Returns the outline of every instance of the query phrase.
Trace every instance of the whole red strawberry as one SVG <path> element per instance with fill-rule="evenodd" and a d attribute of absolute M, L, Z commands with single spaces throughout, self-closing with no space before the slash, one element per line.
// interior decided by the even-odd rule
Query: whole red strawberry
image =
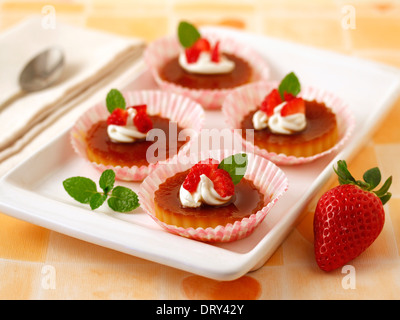
<path fill-rule="evenodd" d="M 348 170 L 346 162 L 340 159 L 337 164 L 337 169 L 334 169 L 338 176 L 340 185 L 326 192 L 318 201 L 314 218 L 314 246 L 316 262 L 321 269 L 325 271 L 331 271 L 344 265 L 358 256 L 368 248 L 376 239 L 382 230 L 385 222 L 385 215 L 383 205 L 390 199 L 391 195 L 388 191 L 392 181 L 392 177 L 389 177 L 379 190 L 373 191 L 381 181 L 381 174 L 379 168 L 373 168 L 365 172 L 363 176 L 364 181 L 359 180 L 355 180 Z"/>

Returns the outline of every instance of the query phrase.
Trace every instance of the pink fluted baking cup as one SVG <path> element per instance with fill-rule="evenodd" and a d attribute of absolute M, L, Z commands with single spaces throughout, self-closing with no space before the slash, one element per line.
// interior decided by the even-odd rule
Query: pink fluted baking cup
<path fill-rule="evenodd" d="M 214 150 L 198 154 L 191 154 L 188 156 L 180 156 L 177 163 L 161 165 L 155 170 L 142 182 L 139 193 L 139 199 L 141 206 L 157 223 L 168 231 L 175 234 L 188 238 L 206 242 L 232 242 L 249 236 L 262 221 L 281 196 L 288 190 L 288 180 L 283 171 L 270 161 L 257 155 L 252 154 L 248 154 L 248 164 L 245 176 L 246 179 L 252 180 L 254 184 L 264 196 L 265 206 L 259 211 L 233 224 L 221 225 L 214 228 L 184 228 L 167 224 L 159 220 L 155 215 L 154 193 L 158 190 L 159 186 L 168 178 L 174 176 L 177 172 L 182 172 L 190 168 L 199 161 L 206 159 L 211 157 L 220 161 L 225 158 L 233 154 L 238 153 L 231 150 Z"/>
<path fill-rule="evenodd" d="M 216 109 L 221 108 L 224 98 L 234 89 L 215 89 L 211 90 L 186 88 L 181 86 L 164 80 L 160 75 L 160 71 L 167 61 L 179 55 L 182 48 L 177 38 L 173 36 L 159 39 L 149 44 L 144 54 L 145 61 L 151 71 L 156 82 L 161 89 L 181 94 L 190 97 L 201 104 L 205 109 Z M 210 40 L 211 44 L 220 39 L 220 48 L 221 52 L 230 53 L 242 58 L 249 63 L 253 71 L 252 82 L 268 80 L 270 72 L 269 67 L 265 60 L 257 52 L 247 45 L 236 42 L 232 39 L 228 38 L 221 39 L 218 35 L 208 33 L 204 33 L 203 36 Z"/>
<path fill-rule="evenodd" d="M 306 87 L 302 89 L 298 96 L 306 100 L 314 100 L 325 103 L 336 115 L 339 136 L 338 141 L 333 147 L 321 153 L 307 157 L 296 157 L 267 151 L 242 138 L 241 133 L 234 129 L 240 129 L 241 123 L 245 115 L 254 110 L 258 107 L 269 92 L 278 87 L 279 82 L 258 82 L 260 83 L 250 84 L 234 90 L 225 100 L 222 107 L 223 114 L 228 125 L 234 132 L 236 136 L 240 136 L 246 151 L 253 152 L 266 158 L 280 165 L 291 165 L 308 163 L 338 150 L 350 138 L 355 126 L 355 119 L 348 106 L 345 102 L 334 94 L 324 90 L 312 87 Z"/>
<path fill-rule="evenodd" d="M 147 104 L 147 112 L 152 115 L 159 115 L 177 123 L 182 129 L 190 129 L 191 139 L 181 147 L 177 154 L 167 161 L 177 158 L 179 154 L 183 153 L 188 150 L 193 140 L 195 140 L 203 126 L 205 117 L 203 108 L 196 102 L 189 98 L 179 95 L 158 90 L 144 90 L 142 91 L 135 91 L 123 92 L 127 107 L 142 104 Z M 80 156 L 89 161 L 87 154 L 86 134 L 93 124 L 106 119 L 110 114 L 105 104 L 100 103 L 85 112 L 76 122 L 71 131 L 71 142 L 74 149 Z M 117 179 L 127 181 L 141 181 L 159 165 L 162 161 L 154 163 L 151 163 L 147 166 L 139 166 L 125 167 L 107 165 L 90 162 L 94 167 L 101 171 L 108 169 L 114 170 Z"/>

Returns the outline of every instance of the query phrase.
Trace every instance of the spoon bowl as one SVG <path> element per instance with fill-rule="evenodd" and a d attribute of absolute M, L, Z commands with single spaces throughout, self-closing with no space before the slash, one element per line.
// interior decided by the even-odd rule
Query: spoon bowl
<path fill-rule="evenodd" d="M 18 91 L 13 93 L 4 101 L 0 105 L 0 111 L 1 111 L 13 103 L 18 99 L 23 97 L 28 93 L 42 90 L 54 84 L 60 77 L 63 71 L 65 63 L 64 53 L 62 49 L 58 47 L 51 47 L 41 52 L 29 61 L 22 70 L 19 77 L 19 87 Z"/>
<path fill-rule="evenodd" d="M 52 47 L 43 51 L 28 62 L 21 72 L 19 79 L 19 83 L 20 87 L 23 91 L 30 92 L 38 91 L 48 87 L 60 78 L 63 69 L 65 60 L 63 51 L 57 47 Z"/>

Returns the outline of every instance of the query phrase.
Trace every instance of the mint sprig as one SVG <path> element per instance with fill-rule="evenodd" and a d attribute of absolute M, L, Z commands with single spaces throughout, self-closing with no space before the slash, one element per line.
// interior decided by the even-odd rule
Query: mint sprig
<path fill-rule="evenodd" d="M 106 100 L 106 105 L 109 112 L 112 113 L 116 108 L 125 109 L 126 107 L 126 103 L 125 99 L 120 91 L 116 89 L 111 89 L 107 95 Z"/>
<path fill-rule="evenodd" d="M 115 174 L 113 170 L 109 169 L 103 172 L 99 181 L 99 185 L 103 192 L 98 192 L 96 184 L 94 181 L 88 178 L 79 176 L 69 178 L 63 181 L 63 187 L 70 196 L 77 201 L 84 204 L 89 204 L 92 210 L 94 210 L 98 208 L 108 199 L 107 203 L 112 210 L 119 212 L 129 212 L 139 207 L 138 195 L 130 189 L 122 186 L 118 186 L 114 187 L 115 179 Z"/>
<path fill-rule="evenodd" d="M 284 99 L 284 94 L 285 92 L 291 94 L 295 97 L 301 90 L 301 85 L 297 77 L 294 72 L 290 72 L 292 73 L 287 74 L 282 80 L 278 88 L 278 90 L 282 99 L 283 101 Z"/>
<path fill-rule="evenodd" d="M 248 160 L 247 155 L 246 153 L 240 153 L 224 158 L 220 163 L 218 167 L 218 168 L 227 171 L 230 175 L 235 185 L 239 183 L 245 174 L 246 172 Z"/>
<path fill-rule="evenodd" d="M 192 46 L 201 36 L 199 32 L 195 26 L 188 22 L 184 21 L 183 21 L 179 23 L 178 28 L 178 37 L 181 44 L 184 48 L 188 48 Z"/>

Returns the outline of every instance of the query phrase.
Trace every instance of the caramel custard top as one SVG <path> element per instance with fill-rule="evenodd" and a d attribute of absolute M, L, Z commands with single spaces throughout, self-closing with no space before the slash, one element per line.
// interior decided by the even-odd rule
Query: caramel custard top
<path fill-rule="evenodd" d="M 198 208 L 186 208 L 182 206 L 179 197 L 179 190 L 186 177 L 190 170 L 178 173 L 168 179 L 160 185 L 158 190 L 155 193 L 155 203 L 164 210 L 175 214 L 187 216 L 198 216 L 210 217 L 215 216 L 224 217 L 243 218 L 257 212 L 265 206 L 264 197 L 255 186 L 252 181 L 243 178 L 235 187 L 235 194 L 232 201 L 225 205 L 215 207 L 204 204 Z"/>
<path fill-rule="evenodd" d="M 254 143 L 263 142 L 267 142 L 277 144 L 297 144 L 311 141 L 331 131 L 336 125 L 336 117 L 334 113 L 322 103 L 312 100 L 314 101 L 305 101 L 306 105 L 306 116 L 307 126 L 303 131 L 294 133 L 289 135 L 272 133 L 268 127 L 262 130 L 254 130 Z M 253 115 L 258 109 L 252 111 L 244 117 L 241 123 L 241 129 L 250 129 L 254 129 L 252 121 Z M 241 133 L 245 137 L 245 130 Z"/>
<path fill-rule="evenodd" d="M 145 141 L 147 140 L 136 141 L 132 143 L 118 143 L 111 141 L 107 133 L 107 123 L 105 119 L 93 125 L 86 135 L 86 139 L 89 150 L 102 159 L 102 164 L 110 164 L 116 166 L 135 166 L 147 165 L 150 163 L 155 162 L 155 159 L 146 159 L 146 154 L 148 149 L 153 143 L 157 143 L 157 141 Z M 169 129 L 169 119 L 161 117 L 157 115 L 150 116 L 153 123 L 153 128 L 163 130 L 166 138 L 166 144 L 164 150 L 167 158 L 175 155 L 175 150 L 179 151 L 179 148 L 183 146 L 187 141 L 179 141 L 172 139 L 173 143 L 176 143 L 176 146 L 170 143 L 169 138 L 170 134 Z M 182 129 L 178 126 L 177 131 L 177 136 Z M 156 146 L 160 147 L 160 152 L 161 150 L 162 144 L 160 143 Z M 156 152 L 155 157 L 159 156 Z"/>
<path fill-rule="evenodd" d="M 225 74 L 196 74 L 185 71 L 180 65 L 178 56 L 168 61 L 161 69 L 160 75 L 163 80 L 174 83 L 186 88 L 195 89 L 227 89 L 236 87 L 250 82 L 252 77 L 252 70 L 249 64 L 242 59 L 234 55 L 224 53 L 227 58 L 235 63 L 235 67 L 233 71 Z"/>

